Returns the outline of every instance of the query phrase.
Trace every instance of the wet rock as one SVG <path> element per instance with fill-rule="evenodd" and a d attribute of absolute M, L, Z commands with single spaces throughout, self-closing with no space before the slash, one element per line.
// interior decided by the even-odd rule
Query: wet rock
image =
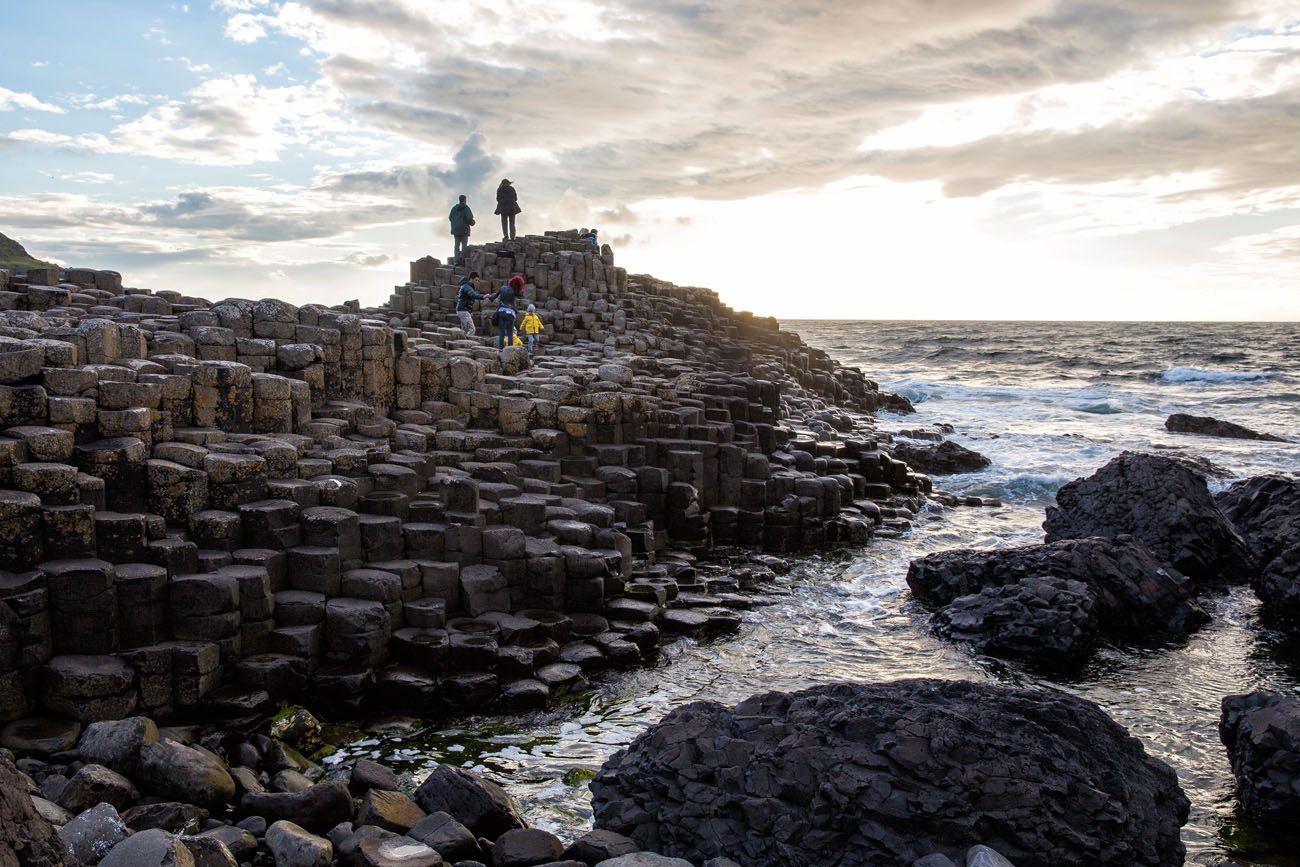
<path fill-rule="evenodd" d="M 932 625 L 940 636 L 970 644 L 979 652 L 1000 656 L 1028 658 L 1038 662 L 1056 663 L 1078 661 L 1092 650 L 1098 630 L 1095 598 L 1085 583 L 1060 578 L 1029 577 L 1012 584 L 984 588 L 978 593 L 959 597 L 932 617 Z"/>
<path fill-rule="evenodd" d="M 1171 768 L 1157 760 L 1094 704 L 1056 691 L 1033 691 L 957 681 L 905 680 L 880 684 L 832 684 L 790 694 L 766 692 L 731 708 L 710 701 L 679 707 L 607 762 L 591 785 L 596 826 L 627 834 L 644 848 L 696 861 L 725 854 L 751 864 L 906 864 L 929 853 L 960 850 L 980 842 L 976 828 L 1001 828 L 1000 851 L 1023 867 L 1071 864 L 1181 866 L 1185 850 L 1178 834 L 1190 807 Z"/>
<path fill-rule="evenodd" d="M 333 860 L 334 848 L 329 840 L 312 834 L 294 823 L 286 820 L 275 821 L 268 827 L 265 837 L 267 847 L 275 858 L 276 867 L 328 867 Z"/>
<path fill-rule="evenodd" d="M 17 864 L 33 867 L 57 867 L 64 863 L 63 845 L 50 823 L 40 816 L 27 792 L 27 782 L 7 756 L 0 755 L 0 863 Z"/>
<path fill-rule="evenodd" d="M 401 792 L 372 789 L 366 793 L 357 812 L 356 825 L 374 825 L 403 835 L 425 817 L 426 813 L 408 797 Z"/>
<path fill-rule="evenodd" d="M 395 791 L 399 789 L 400 781 L 398 777 L 392 770 L 377 762 L 368 759 L 360 758 L 353 764 L 349 777 L 349 788 L 354 795 L 361 795 L 372 789 Z"/>
<path fill-rule="evenodd" d="M 196 867 L 239 867 L 239 863 L 231 851 L 224 842 L 213 837 L 200 835 L 181 837 L 181 842 L 189 852 Z"/>
<path fill-rule="evenodd" d="M 1258 691 L 1247 694 L 1226 696 L 1223 700 L 1219 727 L 1220 737 L 1226 748 L 1237 784 L 1238 797 L 1245 812 L 1260 823 L 1292 836 L 1300 827 L 1300 698 L 1273 693 Z"/>
<path fill-rule="evenodd" d="M 609 859 L 598 863 L 595 867 L 692 867 L 691 862 L 680 858 L 670 857 L 650 852 L 636 852 Z"/>
<path fill-rule="evenodd" d="M 935 445 L 924 446 L 903 442 L 895 443 L 893 453 L 895 458 L 903 461 L 914 470 L 931 475 L 948 475 L 971 472 L 990 466 L 992 462 L 986 457 L 951 440 L 946 440 Z"/>
<path fill-rule="evenodd" d="M 494 867 L 533 867 L 558 860 L 564 850 L 563 844 L 552 833 L 539 829 L 515 829 L 506 832 L 495 840 L 492 853 Z"/>
<path fill-rule="evenodd" d="M 269 736 L 311 753 L 322 746 L 320 723 L 310 712 L 302 708 L 295 708 L 287 714 L 274 720 L 271 725 Z"/>
<path fill-rule="evenodd" d="M 87 726 L 76 746 L 82 761 L 98 763 L 127 776 L 134 774 L 142 746 L 159 741 L 159 732 L 153 721 L 145 717 L 131 717 L 125 719 L 95 722 Z"/>
<path fill-rule="evenodd" d="M 970 848 L 967 852 L 965 858 L 965 867 L 1015 867 L 1010 861 L 988 846 L 978 845 Z"/>
<path fill-rule="evenodd" d="M 158 829 L 154 829 L 137 833 L 116 845 L 100 862 L 101 867 L 195 867 L 195 862 L 189 851 L 178 837 Z"/>
<path fill-rule="evenodd" d="M 1263 603 L 1265 611 L 1272 619 L 1291 624 L 1300 623 L 1300 477 L 1292 474 L 1270 474 L 1255 477 L 1236 483 L 1218 495 L 1216 501 L 1246 541 L 1260 569 L 1251 579 L 1252 588 Z"/>
<path fill-rule="evenodd" d="M 115 845 L 128 837 L 130 832 L 117 811 L 107 803 L 97 805 L 77 815 L 58 831 L 58 836 L 71 854 L 81 862 L 88 865 L 97 864 Z"/>
<path fill-rule="evenodd" d="M 287 820 L 315 833 L 323 833 L 341 822 L 353 820 L 353 802 L 346 786 L 338 781 L 320 782 L 307 789 L 296 793 L 246 793 L 239 804 L 244 812 L 261 816 L 271 822 Z"/>
<path fill-rule="evenodd" d="M 955 863 L 945 855 L 937 853 L 925 856 L 912 862 L 911 867 L 958 867 Z"/>
<path fill-rule="evenodd" d="M 445 812 L 476 834 L 493 839 L 510 830 L 526 827 L 512 799 L 499 785 L 462 769 L 446 765 L 437 765 L 416 791 L 415 800 L 428 813 Z"/>
<path fill-rule="evenodd" d="M 122 818 L 133 831 L 140 831 L 152 829 L 162 829 L 173 833 L 196 832 L 209 815 L 208 811 L 195 805 L 173 801 L 140 804 L 122 812 Z"/>
<path fill-rule="evenodd" d="M 1111 538 L 1128 534 L 1142 541 L 1157 559 L 1170 565 L 1198 583 L 1243 582 L 1253 573 L 1253 560 L 1239 534 L 1215 504 L 1203 477 L 1184 463 L 1164 456 L 1125 451 L 1089 477 L 1072 481 L 1057 491 L 1056 506 L 1049 507 L 1044 525 L 1047 542 L 1096 536 Z"/>
<path fill-rule="evenodd" d="M 120 810 L 132 803 L 138 795 L 130 780 L 115 772 L 100 765 L 91 763 L 83 765 L 68 781 L 58 798 L 59 804 L 74 814 L 87 810 L 103 801 Z"/>
<path fill-rule="evenodd" d="M 1207 416 L 1197 416 L 1181 413 L 1174 413 L 1165 420 L 1165 428 L 1174 433 L 1189 433 L 1215 437 L 1243 439 L 1276 442 L 1289 442 L 1284 438 L 1270 434 L 1257 432 L 1233 422 L 1224 421 Z"/>
<path fill-rule="evenodd" d="M 591 865 L 640 850 L 637 844 L 630 838 L 612 831 L 601 829 L 594 829 L 570 844 L 562 853 L 563 858 L 582 862 Z"/>
<path fill-rule="evenodd" d="M 445 812 L 432 812 L 418 822 L 407 832 L 407 836 L 420 841 L 434 849 L 449 863 L 480 858 L 483 854 L 476 837 L 469 829 Z"/>
<path fill-rule="evenodd" d="M 163 797 L 217 809 L 232 800 L 235 794 L 235 782 L 219 759 L 206 751 L 169 740 L 161 740 L 143 745 L 140 750 L 136 778 L 144 791 Z"/>
<path fill-rule="evenodd" d="M 1041 579 L 1050 578 L 1083 584 L 1094 601 L 1092 612 L 1100 635 L 1133 643 L 1183 639 L 1210 619 L 1190 596 L 1183 576 L 1156 561 L 1144 547 L 1127 538 L 1092 538 L 997 550 L 949 550 L 917 559 L 910 564 L 907 581 L 913 596 L 929 607 L 953 606 L 958 598 L 979 594 L 986 588 L 1008 587 L 1033 578 L 1037 583 L 961 603 L 956 613 L 962 613 L 956 632 L 970 631 L 974 639 L 981 631 L 969 616 L 1005 600 L 1020 598 L 1020 606 L 1034 605 L 1035 592 L 1046 588 Z M 1025 637 L 1037 634 L 1050 646 L 1052 637 L 1037 630 L 1033 621 L 1046 628 L 1052 615 L 1035 608 L 1023 608 Z M 1088 618 L 1067 610 L 1060 617 L 1081 631 L 1079 638 L 1066 641 L 1061 648 L 1083 647 Z M 1012 607 L 1003 607 L 1006 625 L 1018 620 Z M 1067 607 L 1084 604 L 1070 595 L 1059 600 Z"/>
<path fill-rule="evenodd" d="M 240 861 L 246 861 L 251 860 L 257 848 L 257 841 L 253 834 L 242 828 L 232 825 L 223 825 L 198 833 L 197 837 L 210 837 L 219 841 L 226 847 L 234 858 Z"/>

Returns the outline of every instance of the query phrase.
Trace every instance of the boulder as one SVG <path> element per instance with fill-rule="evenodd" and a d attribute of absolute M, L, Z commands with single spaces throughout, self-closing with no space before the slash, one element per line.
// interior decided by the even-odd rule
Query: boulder
<path fill-rule="evenodd" d="M 1095 597 L 1086 584 L 1068 579 L 1032 576 L 1011 584 L 984 588 L 978 593 L 959 597 L 932 616 L 932 625 L 940 636 L 970 644 L 978 651 L 992 655 L 1024 658 L 1049 664 L 1078 661 L 1092 651 L 1098 631 Z"/>
<path fill-rule="evenodd" d="M 437 765 L 415 792 L 415 801 L 428 813 L 442 812 L 447 813 L 479 836 L 494 839 L 509 830 L 526 827 L 512 799 L 500 786 L 462 769 L 446 765 Z"/>
<path fill-rule="evenodd" d="M 1257 691 L 1247 694 L 1226 696 L 1223 700 L 1219 729 L 1237 784 L 1238 797 L 1245 813 L 1262 824 L 1291 835 L 1300 827 L 1300 697 Z"/>
<path fill-rule="evenodd" d="M 469 829 L 445 812 L 435 812 L 426 816 L 418 822 L 407 832 L 407 836 L 424 843 L 438 852 L 443 859 L 449 863 L 480 859 L 483 854 L 477 839 Z"/>
<path fill-rule="evenodd" d="M 26 867 L 58 867 L 66 862 L 63 844 L 51 824 L 38 813 L 27 790 L 27 781 L 7 756 L 0 755 L 0 865 L 20 864 Z"/>
<path fill-rule="evenodd" d="M 932 475 L 948 475 L 971 472 L 990 466 L 992 462 L 986 457 L 951 440 L 946 440 L 934 445 L 917 445 L 905 442 L 895 442 L 893 450 L 894 457 L 905 462 L 912 470 Z"/>
<path fill-rule="evenodd" d="M 138 794 L 129 779 L 101 765 L 90 763 L 84 765 L 70 778 L 58 797 L 59 804 L 72 813 L 76 814 L 102 803 L 107 803 L 120 810 L 134 802 Z"/>
<path fill-rule="evenodd" d="M 137 833 L 116 845 L 100 862 L 101 867 L 196 867 L 193 857 L 180 838 L 160 829 L 153 829 Z"/>
<path fill-rule="evenodd" d="M 345 784 L 335 781 L 326 781 L 314 785 L 302 791 L 290 793 L 264 793 L 248 792 L 242 797 L 240 805 L 243 813 L 261 816 L 269 821 L 287 820 L 315 833 L 323 833 L 341 822 L 350 821 L 353 817 L 353 802 Z"/>
<path fill-rule="evenodd" d="M 732 708 L 708 700 L 679 707 L 608 760 L 591 784 L 596 826 L 626 834 L 646 849 L 699 862 L 723 854 L 749 865 L 822 864 L 856 865 L 905 864 L 934 852 L 956 856 L 977 843 L 990 844 L 1021 867 L 1073 864 L 1178 867 L 1185 856 L 1179 833 L 1190 807 L 1171 768 L 1146 754 L 1141 744 L 1093 703 L 1060 692 L 1028 690 L 959 681 L 916 679 L 877 684 L 834 683 L 791 694 L 774 692 L 757 695 Z"/>
<path fill-rule="evenodd" d="M 1253 571 L 1253 560 L 1241 537 L 1213 501 L 1204 477 L 1183 461 L 1160 455 L 1123 452 L 1089 477 L 1065 484 L 1057 493 L 1056 506 L 1049 507 L 1044 525 L 1047 542 L 1096 536 L 1112 538 L 1130 534 L 1144 543 L 1156 558 L 1200 583 L 1239 583 L 1248 579 Z"/>
<path fill-rule="evenodd" d="M 534 867 L 558 860 L 565 848 L 558 838 L 544 829 L 514 829 L 506 832 L 496 839 L 492 851 L 493 867 Z"/>
<path fill-rule="evenodd" d="M 1165 420 L 1165 427 L 1169 432 L 1198 434 L 1207 436 L 1276 442 L 1289 442 L 1286 439 L 1272 434 L 1261 433 L 1232 422 L 1224 421 L 1207 416 L 1197 416 L 1181 413 L 1174 413 Z"/>
<path fill-rule="evenodd" d="M 265 834 L 265 840 L 267 847 L 275 858 L 276 867 L 327 867 L 333 862 L 333 845 L 329 840 L 312 834 L 294 823 L 286 820 L 279 820 L 270 825 Z"/>
<path fill-rule="evenodd" d="M 1263 603 L 1265 612 L 1272 618 L 1285 623 L 1300 624 L 1300 477 L 1293 474 L 1270 474 L 1255 477 L 1236 483 L 1216 496 L 1217 503 L 1245 540 L 1260 570 L 1251 578 L 1252 588 Z"/>
<path fill-rule="evenodd" d="M 144 791 L 163 797 L 211 808 L 221 808 L 235 796 L 235 783 L 224 764 L 209 752 L 169 740 L 161 740 L 143 745 L 140 751 L 136 779 Z"/>
<path fill-rule="evenodd" d="M 605 829 L 594 829 L 576 840 L 565 849 L 561 857 L 565 859 L 583 862 L 589 865 L 594 865 L 600 862 L 638 851 L 637 843 L 626 836 Z"/>
<path fill-rule="evenodd" d="M 1137 642 L 1181 640 L 1208 621 L 1208 614 L 1189 596 L 1185 577 L 1156 561 L 1145 547 L 1128 537 L 1114 539 L 1098 538 L 1059 541 L 1049 544 L 994 550 L 955 549 L 934 554 L 912 561 L 906 578 L 913 596 L 928 607 L 952 606 L 959 598 L 979 594 L 986 588 L 1008 587 L 1028 579 L 1054 578 L 1084 585 L 1096 604 L 1092 608 L 1098 634 L 1114 639 Z M 1038 611 L 1030 595 L 1047 587 L 1039 581 L 1033 586 L 984 597 L 982 601 L 966 600 L 957 608 L 965 613 L 953 630 L 953 637 L 962 637 L 959 633 L 977 631 L 968 614 L 1019 596 L 1027 635 L 1035 634 L 1033 620 L 1045 626 L 1048 615 Z M 1086 632 L 1087 620 L 1076 613 L 1064 618 Z M 1017 621 L 1012 608 L 1004 608 L 1002 616 L 1010 625 Z M 1039 633 L 1049 646 L 1053 637 Z M 1067 605 L 1068 594 L 1058 600 Z M 983 631 L 993 633 L 992 624 Z"/>
<path fill-rule="evenodd" d="M 94 722 L 87 726 L 82 733 L 77 748 L 82 761 L 98 763 L 127 776 L 134 774 L 141 749 L 145 744 L 154 743 L 159 740 L 158 730 L 154 722 L 146 717 L 137 716 L 118 720 Z"/>
<path fill-rule="evenodd" d="M 57 832 L 60 840 L 69 852 L 82 863 L 89 865 L 97 864 L 117 844 L 128 837 L 131 833 L 116 810 L 110 804 L 102 803 L 77 815 Z"/>

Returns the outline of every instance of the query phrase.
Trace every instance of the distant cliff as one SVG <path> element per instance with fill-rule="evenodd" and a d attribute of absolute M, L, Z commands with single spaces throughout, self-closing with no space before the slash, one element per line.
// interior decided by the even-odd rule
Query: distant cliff
<path fill-rule="evenodd" d="M 57 267 L 52 263 L 46 262 L 33 258 L 20 243 L 0 232 L 0 269 L 6 269 L 10 270 L 45 267 Z"/>

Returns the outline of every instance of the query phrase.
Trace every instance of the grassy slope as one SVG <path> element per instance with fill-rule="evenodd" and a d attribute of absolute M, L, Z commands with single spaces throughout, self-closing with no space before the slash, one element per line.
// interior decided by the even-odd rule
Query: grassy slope
<path fill-rule="evenodd" d="M 47 266 L 55 267 L 54 263 L 43 262 L 30 256 L 21 244 L 0 232 L 0 268 L 11 270 L 22 270 Z"/>

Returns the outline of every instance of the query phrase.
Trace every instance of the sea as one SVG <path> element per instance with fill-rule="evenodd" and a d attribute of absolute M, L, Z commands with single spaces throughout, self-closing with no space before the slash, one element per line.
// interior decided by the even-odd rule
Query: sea
<path fill-rule="evenodd" d="M 1064 482 L 1089 474 L 1124 449 L 1158 450 L 1205 457 L 1228 473 L 1215 487 L 1258 473 L 1300 470 L 1300 445 L 1170 434 L 1162 423 L 1174 411 L 1213 416 L 1300 441 L 1300 323 L 1139 323 L 786 321 L 781 326 L 912 401 L 916 414 L 879 416 L 881 431 L 951 424 L 952 439 L 992 459 L 983 471 L 938 479 L 943 490 L 1000 499 L 1001 508 L 926 506 L 909 531 L 855 550 L 800 559 L 785 583 L 790 593 L 780 605 L 749 611 L 739 634 L 712 641 L 677 640 L 652 667 L 601 676 L 590 694 L 541 714 L 428 723 L 411 720 L 371 720 L 333 760 L 368 755 L 418 776 L 435 762 L 454 763 L 487 775 L 506 785 L 531 823 L 571 840 L 591 826 L 587 780 L 606 758 L 677 705 L 701 699 L 733 702 L 766 689 L 792 690 L 828 681 L 944 677 L 1061 689 L 1096 702 L 1176 771 L 1193 807 L 1183 833 L 1190 865 L 1300 865 L 1295 846 L 1273 838 L 1240 816 L 1217 724 L 1222 696 L 1262 688 L 1300 694 L 1300 640 L 1260 623 L 1257 601 L 1247 587 L 1205 599 L 1214 620 L 1185 643 L 1152 648 L 1103 646 L 1080 672 L 1049 675 L 973 653 L 930 634 L 926 614 L 909 597 L 904 579 L 910 559 L 949 548 L 999 548 L 1040 542 L 1044 509 Z"/>

